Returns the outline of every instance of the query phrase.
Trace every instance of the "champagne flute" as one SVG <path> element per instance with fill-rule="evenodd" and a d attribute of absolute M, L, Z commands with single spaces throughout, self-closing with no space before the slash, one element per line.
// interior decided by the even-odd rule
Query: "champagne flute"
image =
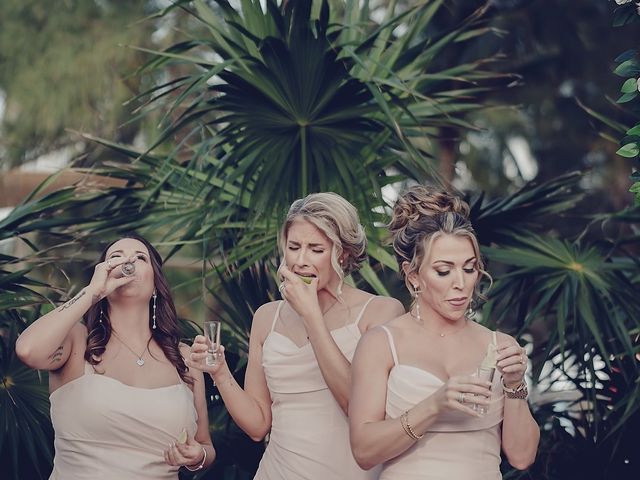
<path fill-rule="evenodd" d="M 219 354 L 220 340 L 221 322 L 216 320 L 212 321 L 204 321 L 204 333 L 208 348 L 205 362 L 207 366 L 216 366 Z"/>

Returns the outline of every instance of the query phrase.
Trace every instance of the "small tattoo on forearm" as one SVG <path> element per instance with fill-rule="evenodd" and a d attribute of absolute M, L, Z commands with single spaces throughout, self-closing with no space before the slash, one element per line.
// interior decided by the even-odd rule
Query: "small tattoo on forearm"
<path fill-rule="evenodd" d="M 70 307 L 86 294 L 85 290 L 80 291 L 77 295 L 62 306 L 59 310 L 60 312 Z"/>
<path fill-rule="evenodd" d="M 63 353 L 63 347 L 61 344 L 48 358 L 50 359 L 50 363 L 52 364 L 57 362 L 61 360 Z"/>

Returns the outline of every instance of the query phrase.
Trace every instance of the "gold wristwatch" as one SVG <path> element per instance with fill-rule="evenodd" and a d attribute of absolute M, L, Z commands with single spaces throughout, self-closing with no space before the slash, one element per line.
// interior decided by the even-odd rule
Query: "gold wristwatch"
<path fill-rule="evenodd" d="M 527 385 L 524 379 L 516 386 L 512 388 L 507 387 L 504 383 L 504 379 L 502 379 L 502 384 L 503 390 L 507 398 L 514 399 L 527 399 L 528 395 L 528 390 Z"/>

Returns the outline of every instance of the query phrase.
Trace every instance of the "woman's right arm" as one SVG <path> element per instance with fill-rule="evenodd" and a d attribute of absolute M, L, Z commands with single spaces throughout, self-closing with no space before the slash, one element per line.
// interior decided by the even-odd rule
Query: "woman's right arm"
<path fill-rule="evenodd" d="M 105 262 L 96 265 L 93 277 L 89 285 L 83 289 L 70 300 L 41 317 L 30 325 L 17 339 L 15 349 L 17 355 L 21 361 L 31 368 L 45 370 L 58 370 L 66 364 L 72 349 L 72 342 L 74 337 L 71 333 L 88 309 L 95 303 L 119 286 L 129 283 L 133 278 L 125 277 L 118 279 L 109 277 Z M 114 268 L 129 259 L 114 258 L 109 261 Z"/>
<path fill-rule="evenodd" d="M 399 455 L 412 446 L 416 442 L 404 429 L 400 417 L 386 419 L 385 407 L 389 372 L 394 365 L 385 332 L 379 328 L 374 328 L 363 336 L 357 347 L 352 364 L 352 390 L 349 410 L 350 438 L 353 455 L 359 465 L 364 469 L 369 469 Z M 485 386 L 479 386 L 480 381 L 469 377 L 453 377 L 436 392 L 407 411 L 405 417 L 412 431 L 421 436 L 445 409 L 461 410 L 475 417 L 479 414 L 456 400 L 460 392 L 474 392 L 488 397 L 491 391 Z M 488 399 L 484 400 L 477 399 L 477 403 L 489 403 Z"/>
<path fill-rule="evenodd" d="M 244 389 L 236 382 L 225 360 L 223 346 L 216 366 L 206 366 L 204 360 L 206 356 L 207 346 L 205 338 L 199 335 L 194 341 L 187 364 L 191 367 L 206 371 L 211 375 L 222 397 L 228 411 L 238 426 L 255 441 L 261 441 L 271 429 L 271 398 L 266 381 L 262 364 L 262 345 L 269 331 L 270 321 L 275 313 L 274 303 L 264 305 L 257 310 L 253 318 L 249 344 L 249 354 L 244 385 Z"/>

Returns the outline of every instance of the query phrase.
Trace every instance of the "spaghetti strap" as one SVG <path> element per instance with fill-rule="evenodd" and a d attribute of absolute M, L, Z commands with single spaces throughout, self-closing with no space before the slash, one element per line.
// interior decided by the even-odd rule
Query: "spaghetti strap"
<path fill-rule="evenodd" d="M 396 367 L 399 363 L 395 346 L 392 334 L 391 333 L 387 327 L 383 325 L 379 326 L 385 331 L 388 338 L 388 341 L 389 345 L 392 355 L 394 363 Z"/>
<path fill-rule="evenodd" d="M 279 313 L 281 309 L 281 308 L 285 302 L 282 299 L 278 305 L 277 309 L 276 310 L 270 331 L 272 332 L 274 331 L 277 320 L 279 317 Z"/>
<path fill-rule="evenodd" d="M 497 346 L 497 335 L 496 331 L 493 331 L 492 334 L 492 342 L 494 346 Z"/>
<path fill-rule="evenodd" d="M 369 304 L 370 302 L 376 298 L 376 296 L 371 296 L 373 297 L 369 298 L 362 308 L 356 320 L 353 325 L 357 327 L 358 326 L 360 321 L 364 314 L 366 308 Z"/>

